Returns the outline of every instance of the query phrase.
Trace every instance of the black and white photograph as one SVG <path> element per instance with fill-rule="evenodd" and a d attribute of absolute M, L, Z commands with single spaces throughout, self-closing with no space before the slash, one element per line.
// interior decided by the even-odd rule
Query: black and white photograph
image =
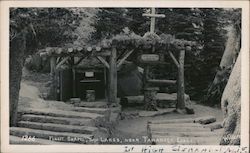
<path fill-rule="evenodd" d="M 9 134 L 9 145 L 107 145 L 192 145 L 241 146 L 242 142 L 241 130 L 242 122 L 242 77 L 242 56 L 244 56 L 242 46 L 244 32 L 242 28 L 242 7 L 236 7 L 143 7 L 82 7 L 9 7 L 9 56 L 4 58 L 9 58 L 9 88 L 9 114 L 8 118 Z M 123 152 L 132 152 L 131 148 L 127 147 Z M 145 149 L 144 153 L 149 153 Z"/>

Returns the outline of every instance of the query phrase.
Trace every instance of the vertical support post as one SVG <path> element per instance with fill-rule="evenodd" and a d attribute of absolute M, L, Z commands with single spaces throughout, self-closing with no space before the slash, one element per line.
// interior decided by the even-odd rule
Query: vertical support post
<path fill-rule="evenodd" d="M 107 84 L 107 78 L 106 74 L 107 76 L 106 69 L 104 66 L 104 79 L 105 93 L 105 101 L 107 101 L 108 94 L 107 96 L 108 93 L 107 90 L 108 89 Z"/>
<path fill-rule="evenodd" d="M 110 63 L 109 76 L 109 103 L 115 103 L 117 99 L 117 71 L 116 60 L 117 52 L 116 47 L 112 47 L 110 59 Z"/>
<path fill-rule="evenodd" d="M 75 99 L 76 97 L 76 74 L 74 64 L 74 57 L 71 57 L 71 61 L 72 75 L 72 95 Z"/>
<path fill-rule="evenodd" d="M 144 69 L 143 75 L 143 79 L 144 89 L 148 87 L 148 85 L 147 81 L 149 80 L 149 67 L 147 64 Z"/>
<path fill-rule="evenodd" d="M 56 72 L 56 58 L 55 56 L 51 56 L 50 61 L 50 73 L 52 80 L 52 88 L 51 93 L 52 99 L 56 100 L 57 96 L 57 84 L 55 70 Z"/>
<path fill-rule="evenodd" d="M 181 50 L 179 56 L 179 61 L 178 76 L 178 86 L 177 99 L 177 103 L 176 108 L 179 109 L 185 109 L 185 100 L 184 93 L 185 95 L 184 79 L 184 64 L 185 54 L 185 50 Z"/>
<path fill-rule="evenodd" d="M 73 66 L 72 71 L 72 76 L 73 74 L 72 81 L 72 94 L 75 99 L 76 97 L 76 76 L 75 69 Z"/>

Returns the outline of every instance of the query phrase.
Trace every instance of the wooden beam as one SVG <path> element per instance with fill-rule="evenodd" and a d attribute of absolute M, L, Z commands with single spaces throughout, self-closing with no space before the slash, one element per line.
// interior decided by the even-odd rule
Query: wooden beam
<path fill-rule="evenodd" d="M 93 55 L 96 56 L 110 56 L 111 54 L 111 52 L 109 51 L 102 51 L 98 52 L 94 52 Z"/>
<path fill-rule="evenodd" d="M 169 54 L 171 58 L 177 67 L 178 69 L 179 67 L 179 63 L 176 59 L 172 52 L 170 51 L 168 51 Z"/>
<path fill-rule="evenodd" d="M 81 61 L 85 59 L 87 56 L 85 56 L 81 57 L 76 63 L 74 63 L 75 66 L 81 63 Z"/>
<path fill-rule="evenodd" d="M 73 78 L 72 81 L 72 85 L 73 91 L 72 89 L 72 94 L 75 99 L 76 95 L 76 74 L 74 66 L 72 69 L 72 74 Z"/>
<path fill-rule="evenodd" d="M 71 69 L 72 71 L 72 94 L 73 98 L 76 98 L 76 70 L 74 65 L 75 61 L 74 57 L 70 57 L 70 61 L 69 59 Z"/>
<path fill-rule="evenodd" d="M 56 73 L 55 75 L 56 67 L 56 57 L 52 56 L 50 59 L 50 73 L 52 81 L 52 87 L 51 85 L 52 89 L 51 91 L 52 99 L 55 100 L 56 100 L 57 91 L 57 87 L 56 82 L 57 84 L 56 77 Z"/>
<path fill-rule="evenodd" d="M 100 56 L 96 56 L 96 57 L 100 62 L 104 64 L 104 66 L 108 68 L 109 70 L 110 66 L 106 60 Z"/>
<path fill-rule="evenodd" d="M 126 51 L 124 56 L 119 60 L 118 60 L 117 64 L 117 68 L 118 70 L 121 66 L 129 56 L 133 53 L 134 49 L 133 49 L 129 51 Z"/>
<path fill-rule="evenodd" d="M 69 57 L 65 57 L 64 59 L 59 62 L 56 66 L 56 70 L 57 69 L 69 59 Z"/>
<path fill-rule="evenodd" d="M 158 84 L 162 85 L 171 84 L 176 84 L 177 81 L 175 80 L 162 80 L 156 79 L 152 79 L 147 81 L 149 82 L 147 83 Z"/>
<path fill-rule="evenodd" d="M 109 95 L 108 100 L 109 98 L 108 102 L 111 104 L 112 103 L 116 103 L 117 99 L 117 70 L 116 61 L 117 55 L 117 51 L 115 47 L 113 47 L 111 52 L 110 61 L 109 78 Z"/>
<path fill-rule="evenodd" d="M 184 79 L 184 64 L 185 54 L 185 50 L 181 50 L 179 56 L 179 61 L 178 76 L 178 83 L 177 81 L 178 85 L 177 98 L 177 103 L 176 108 L 179 109 L 185 109 L 185 94 L 184 96 L 185 92 Z"/>
<path fill-rule="evenodd" d="M 148 86 L 149 74 L 149 69 L 150 71 L 149 66 L 150 65 L 146 65 L 144 68 L 143 75 L 143 81 L 144 89 L 148 87 L 149 85 Z"/>
<path fill-rule="evenodd" d="M 150 17 L 159 18 L 164 18 L 166 16 L 163 14 L 143 14 L 142 16 Z"/>

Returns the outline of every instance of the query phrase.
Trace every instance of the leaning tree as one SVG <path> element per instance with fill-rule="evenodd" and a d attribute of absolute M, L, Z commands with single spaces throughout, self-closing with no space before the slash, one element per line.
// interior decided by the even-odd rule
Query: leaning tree
<path fill-rule="evenodd" d="M 229 78 L 229 80 L 226 86 L 222 96 L 221 103 L 221 107 L 223 111 L 224 116 L 224 120 L 223 124 L 224 128 L 224 133 L 222 138 L 220 144 L 225 145 L 239 145 L 240 143 L 240 138 L 241 118 L 241 53 L 238 57 L 237 61 Z"/>

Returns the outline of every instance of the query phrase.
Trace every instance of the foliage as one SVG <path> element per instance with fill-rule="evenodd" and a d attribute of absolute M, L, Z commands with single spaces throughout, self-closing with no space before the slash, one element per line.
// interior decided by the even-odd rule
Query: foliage
<path fill-rule="evenodd" d="M 235 22 L 238 27 L 241 27 L 239 20 L 241 14 L 239 9 L 219 9 L 209 8 L 205 9 L 199 8 L 161 8 L 156 11 L 160 14 L 165 14 L 166 18 L 156 20 L 156 32 L 161 38 L 161 34 L 169 35 L 176 40 L 185 40 L 195 42 L 190 51 L 186 53 L 185 64 L 186 91 L 193 99 L 200 100 L 206 95 L 208 88 L 217 72 L 219 63 L 225 48 L 226 33 L 224 27 Z M 101 18 L 97 17 L 105 23 L 105 27 L 108 27 L 112 31 L 115 25 L 121 29 L 112 34 L 117 35 L 124 27 L 128 27 L 130 29 L 130 33 L 134 33 L 138 35 L 142 36 L 149 31 L 150 23 L 150 18 L 142 17 L 142 13 L 149 12 L 149 9 L 143 8 L 130 8 L 128 9 L 122 8 L 124 14 L 119 16 L 114 16 L 115 19 L 111 20 L 105 20 L 102 15 Z M 165 57 L 168 64 L 166 65 L 158 65 L 152 69 L 156 73 L 155 77 L 168 78 L 174 78 L 176 73 L 174 64 L 167 61 L 171 61 L 170 57 Z M 148 49 L 153 47 L 150 45 L 155 43 L 149 41 L 148 45 Z M 106 9 L 106 13 L 113 10 Z M 109 32 L 109 38 L 111 38 L 112 33 Z M 124 22 L 115 22 L 118 20 L 122 20 Z M 99 26 L 95 26 L 98 32 Z M 149 52 L 145 48 L 143 52 Z M 169 71 L 162 71 L 166 69 Z M 206 103 L 210 103 L 208 100 Z M 120 36 L 122 40 L 122 36 Z M 126 42 L 123 46 L 125 46 Z"/>
<path fill-rule="evenodd" d="M 217 71 L 220 59 L 224 51 L 225 35 L 224 27 L 229 24 L 235 24 L 240 34 L 241 29 L 241 10 L 237 9 L 221 9 L 181 8 L 164 8 L 156 9 L 157 13 L 166 15 L 165 18 L 156 19 L 156 25 L 155 34 L 148 33 L 150 25 L 150 19 L 141 15 L 150 11 L 148 8 L 12 8 L 10 14 L 11 40 L 26 27 L 31 35 L 27 35 L 29 40 L 33 40 L 36 42 L 28 41 L 29 46 L 34 46 L 29 50 L 34 50 L 35 48 L 58 47 L 66 46 L 70 47 L 79 46 L 84 46 L 92 44 L 97 44 L 107 48 L 112 44 L 118 45 L 120 54 L 126 49 L 135 47 L 137 53 L 144 53 L 151 52 L 153 46 L 160 52 L 165 52 L 171 49 L 176 57 L 178 56 L 176 50 L 189 46 L 192 46 L 186 54 L 185 63 L 186 92 L 194 99 L 201 99 L 207 92 L 210 84 Z M 154 77 L 167 78 L 173 78 L 176 74 L 175 67 L 168 56 L 164 56 L 167 64 L 161 65 L 153 66 Z M 129 60 L 133 59 L 135 62 L 136 58 L 129 58 Z M 38 43 L 38 46 L 33 45 Z"/>
<path fill-rule="evenodd" d="M 95 10 L 91 9 L 69 8 L 12 8 L 10 11 L 10 22 L 11 30 L 14 30 L 18 32 L 28 24 L 32 25 L 33 29 L 36 34 L 36 37 L 39 42 L 39 46 L 37 47 L 44 48 L 47 46 L 63 46 L 66 44 L 70 44 L 77 40 L 82 40 L 87 41 L 88 38 L 91 32 L 95 31 L 89 24 L 93 22 L 94 18 Z"/>
<path fill-rule="evenodd" d="M 100 8 L 96 15 L 97 17 L 97 21 L 91 25 L 96 29 L 95 33 L 93 33 L 92 38 L 92 40 L 100 40 L 106 38 L 110 38 L 114 35 L 119 34 L 126 26 L 126 21 L 127 23 L 126 16 L 126 9 L 122 8 Z"/>

